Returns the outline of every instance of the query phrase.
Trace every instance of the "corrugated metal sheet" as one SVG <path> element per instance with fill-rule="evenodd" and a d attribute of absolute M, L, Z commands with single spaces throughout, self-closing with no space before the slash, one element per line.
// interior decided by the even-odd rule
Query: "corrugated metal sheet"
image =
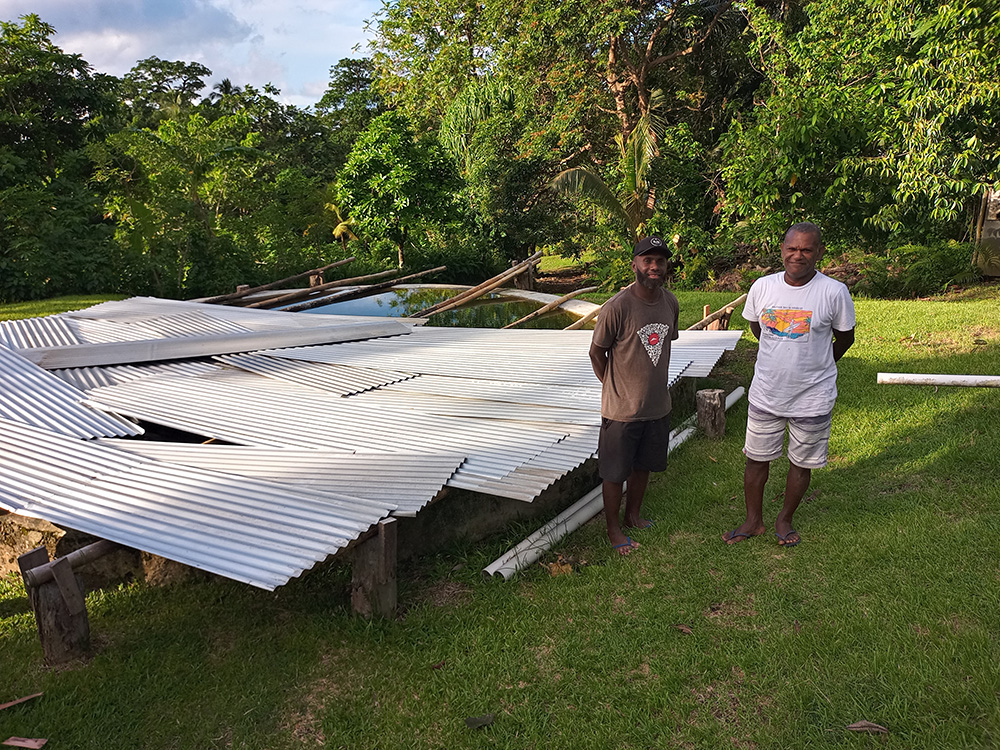
<path fill-rule="evenodd" d="M 83 343 L 67 319 L 58 315 L 44 317 L 5 321 L 0 322 L 0 343 L 14 349 L 36 346 L 62 346 Z"/>
<path fill-rule="evenodd" d="M 303 450 L 210 444 L 199 445 L 132 440 L 102 440 L 108 446 L 168 462 L 285 483 L 300 484 L 321 490 L 334 490 L 350 496 L 389 502 L 396 506 L 392 516 L 413 516 L 436 496 L 465 459 L 463 455 L 405 454 L 353 454 L 321 450 Z"/>
<path fill-rule="evenodd" d="M 5 346 L 0 345 L 0 417 L 6 419 L 55 431 L 61 434 L 84 438 L 135 435 L 142 433 L 142 429 L 130 422 L 90 408 L 83 404 L 86 394 L 30 362 Z"/>
<path fill-rule="evenodd" d="M 476 471 L 499 480 L 565 436 L 566 431 L 501 422 L 443 417 L 356 403 L 357 397 L 345 399 L 307 389 L 274 388 L 269 381 L 258 376 L 234 372 L 199 377 L 195 383 L 186 378 L 150 378 L 88 392 L 96 407 L 234 443 L 277 447 L 330 448 L 372 453 L 434 453 L 464 454 L 469 457 L 458 473 Z"/>
<path fill-rule="evenodd" d="M 415 376 L 411 373 L 355 367 L 332 364 L 305 362 L 271 357 L 255 354 L 243 354 L 215 358 L 232 367 L 238 368 L 264 376 L 299 384 L 319 390 L 332 392 L 344 396 L 363 392 L 371 389 L 405 380 Z"/>
<path fill-rule="evenodd" d="M 144 365 L 130 365 L 61 369 L 48 371 L 64 381 L 84 390 L 113 385 L 146 377 L 153 377 L 163 375 L 198 375 L 222 370 L 223 366 L 211 361 L 185 360 L 181 361 Z"/>
<path fill-rule="evenodd" d="M 0 420 L 0 506 L 18 514 L 40 518 L 262 588 L 274 589 L 343 547 L 388 513 L 393 505 L 294 485 L 269 482 L 156 461 L 100 445 Z"/>

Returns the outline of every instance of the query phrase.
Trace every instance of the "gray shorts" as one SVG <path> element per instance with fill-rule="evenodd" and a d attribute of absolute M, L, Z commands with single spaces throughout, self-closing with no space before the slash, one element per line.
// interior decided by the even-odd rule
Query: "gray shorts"
<path fill-rule="evenodd" d="M 769 462 L 781 457 L 786 427 L 789 435 L 788 458 L 791 463 L 802 468 L 821 468 L 827 465 L 828 447 L 833 413 L 819 416 L 801 417 L 780 417 L 762 411 L 750 404 L 748 415 L 744 453 L 750 459 L 762 462 Z"/>
<path fill-rule="evenodd" d="M 602 480 L 614 483 L 621 483 L 627 480 L 633 471 L 662 471 L 666 469 L 670 430 L 670 414 L 660 419 L 647 421 L 625 422 L 603 419 L 599 436 L 599 473 Z"/>

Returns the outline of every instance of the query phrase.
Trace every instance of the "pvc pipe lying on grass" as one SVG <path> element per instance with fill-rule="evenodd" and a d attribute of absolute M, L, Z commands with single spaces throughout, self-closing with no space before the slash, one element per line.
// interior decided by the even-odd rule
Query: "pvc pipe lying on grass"
<path fill-rule="evenodd" d="M 939 374 L 877 373 L 877 384 L 894 384 L 917 385 L 980 387 L 991 387 L 996 388 L 1000 387 L 1000 376 L 947 375 Z"/>
<path fill-rule="evenodd" d="M 583 496 L 579 500 L 507 552 L 484 569 L 483 573 L 486 579 L 500 574 L 507 581 L 517 572 L 539 560 L 552 546 L 565 536 L 579 528 L 600 512 L 603 507 L 602 487 L 598 486 Z M 696 417 L 692 417 L 672 432 L 668 448 L 668 454 L 696 433 Z M 725 405 L 727 410 L 745 394 L 744 388 L 739 387 L 726 397 Z"/>

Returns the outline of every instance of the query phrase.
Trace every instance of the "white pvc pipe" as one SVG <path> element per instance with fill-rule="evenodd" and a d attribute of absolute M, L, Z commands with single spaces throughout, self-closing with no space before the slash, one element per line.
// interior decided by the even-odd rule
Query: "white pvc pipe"
<path fill-rule="evenodd" d="M 539 560 L 549 549 L 565 536 L 579 528 L 600 512 L 603 507 L 602 487 L 598 486 L 586 494 L 572 505 L 504 554 L 484 569 L 483 574 L 488 578 L 499 574 L 508 581 L 515 573 Z M 668 454 L 695 434 L 696 430 L 694 423 L 697 417 L 692 417 L 672 432 L 668 448 Z M 745 391 L 741 386 L 727 396 L 725 405 L 727 410 L 742 397 Z"/>
<path fill-rule="evenodd" d="M 882 373 L 877 374 L 877 384 L 929 385 L 940 386 L 987 387 L 1000 388 L 1000 376 L 947 375 L 933 374 Z"/>

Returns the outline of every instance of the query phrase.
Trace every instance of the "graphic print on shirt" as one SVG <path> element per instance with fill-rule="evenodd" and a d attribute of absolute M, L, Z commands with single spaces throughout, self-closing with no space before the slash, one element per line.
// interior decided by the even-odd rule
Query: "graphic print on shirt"
<path fill-rule="evenodd" d="M 765 308 L 762 313 L 760 319 L 761 326 L 771 334 L 778 337 L 792 340 L 799 339 L 807 335 L 811 328 L 812 310 Z"/>
<path fill-rule="evenodd" d="M 666 324 L 660 323 L 651 323 L 646 325 L 637 332 L 654 367 L 657 365 L 662 351 L 662 345 L 664 340 L 669 340 L 670 327 Z"/>

